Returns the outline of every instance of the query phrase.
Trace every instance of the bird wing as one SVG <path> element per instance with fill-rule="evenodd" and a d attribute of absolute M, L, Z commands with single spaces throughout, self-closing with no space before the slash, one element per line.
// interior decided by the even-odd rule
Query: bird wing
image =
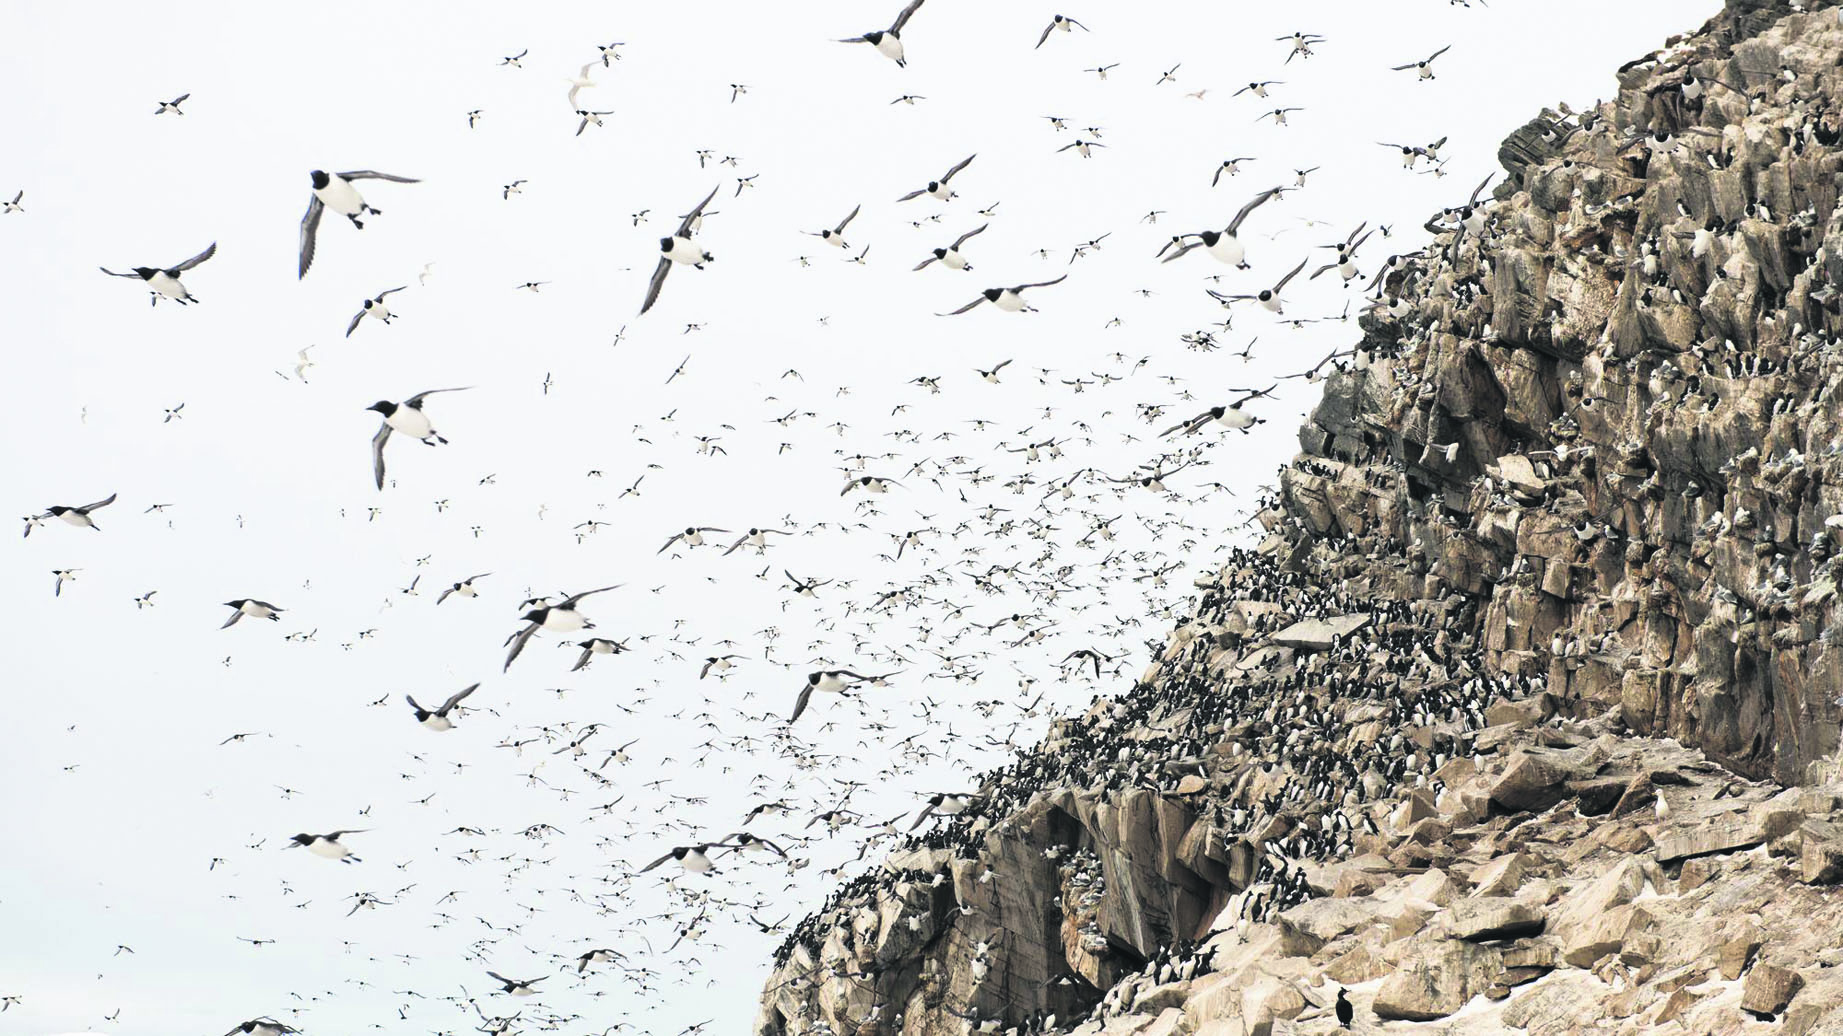
<path fill-rule="evenodd" d="M 1234 235 L 1241 224 L 1250 213 L 1256 208 L 1279 193 L 1279 188 L 1273 188 L 1259 194 L 1241 209 L 1227 227 L 1227 234 Z"/>
<path fill-rule="evenodd" d="M 952 250 L 956 250 L 968 240 L 973 237 L 981 233 L 989 227 L 989 223 L 983 224 L 979 227 L 962 235 L 955 240 L 952 246 Z"/>
<path fill-rule="evenodd" d="M 1020 292 L 1029 288 L 1051 286 L 1066 280 L 1068 275 L 1065 274 L 1049 281 L 1041 282 L 1037 282 L 1015 286 L 1012 290 L 1015 292 Z"/>
<path fill-rule="evenodd" d="M 939 314 L 945 316 L 958 315 L 963 314 L 985 301 L 985 297 L 982 293 L 971 302 L 957 309 L 945 314 Z"/>
<path fill-rule="evenodd" d="M 1391 66 L 1391 70 L 1407 70 L 1415 68 L 1420 62 L 1410 62 L 1410 63 L 1398 66 Z"/>
<path fill-rule="evenodd" d="M 1184 243 L 1179 243 L 1180 239 L 1174 239 L 1166 244 L 1159 254 L 1162 256 L 1166 250 L 1170 249 L 1173 244 L 1179 244 L 1178 249 L 1162 260 L 1162 262 L 1167 263 L 1180 258 L 1201 245 L 1201 240 Z"/>
<path fill-rule="evenodd" d="M 940 182 L 944 184 L 951 180 L 952 177 L 965 168 L 976 158 L 976 153 L 969 156 L 948 170 L 942 178 Z"/>
<path fill-rule="evenodd" d="M 901 202 L 914 199 L 927 192 L 925 189 L 919 189 L 910 192 L 896 199 L 897 202 Z"/>
<path fill-rule="evenodd" d="M 221 630 L 237 623 L 243 615 L 242 609 L 234 607 L 230 617 L 226 622 L 220 626 Z"/>
<path fill-rule="evenodd" d="M 1211 186 L 1214 187 L 1218 185 L 1224 168 L 1224 165 L 1219 165 L 1212 177 Z"/>
<path fill-rule="evenodd" d="M 318 195 L 311 195 L 309 206 L 301 222 L 300 255 L 297 279 L 304 277 L 313 260 L 314 255 L 316 234 L 324 207 Z"/>
<path fill-rule="evenodd" d="M 509 670 L 510 665 L 522 651 L 529 640 L 540 627 L 541 623 L 531 622 L 522 630 L 517 633 L 514 638 L 503 668 L 502 672 Z"/>
<path fill-rule="evenodd" d="M 674 543 L 683 538 L 683 533 L 675 534 L 669 538 L 656 554 L 660 554 L 671 547 Z"/>
<path fill-rule="evenodd" d="M 912 268 L 912 272 L 921 270 L 936 261 L 936 256 L 930 255 Z"/>
<path fill-rule="evenodd" d="M 861 208 L 861 204 L 852 210 L 850 214 L 835 227 L 834 234 L 842 234 L 846 226 L 858 215 Z"/>
<path fill-rule="evenodd" d="M 415 183 L 420 181 L 416 179 L 399 176 L 371 170 L 358 170 L 335 174 L 347 181 L 362 179 L 379 179 L 402 183 Z"/>
<path fill-rule="evenodd" d="M 387 295 L 404 290 L 406 286 L 399 286 L 399 287 L 382 291 L 375 297 L 374 301 L 382 301 Z"/>
<path fill-rule="evenodd" d="M 898 35 L 909 20 L 925 0 L 913 0 L 898 16 L 888 31 Z"/>
<path fill-rule="evenodd" d="M 1339 264 L 1335 262 L 1319 267 L 1308 278 L 1308 280 L 1314 280 L 1325 272 L 1336 269 Z"/>
<path fill-rule="evenodd" d="M 416 407 L 429 395 L 443 392 L 466 391 L 472 386 L 459 387 L 428 390 L 418 393 L 405 399 L 402 405 Z"/>
<path fill-rule="evenodd" d="M 168 270 L 169 275 L 174 275 L 191 269 L 211 258 L 215 254 L 216 244 L 214 241 L 202 252 Z"/>
<path fill-rule="evenodd" d="M 457 704 L 475 691 L 481 684 L 475 683 L 450 696 L 437 711 L 438 714 L 445 714 Z"/>
<path fill-rule="evenodd" d="M 1364 229 L 1368 225 L 1366 220 L 1357 226 L 1346 239 L 1345 246 L 1346 252 L 1354 249 L 1358 236 Z"/>
<path fill-rule="evenodd" d="M 1430 63 L 1452 48 L 1450 44 L 1436 51 L 1426 59 L 1426 63 Z"/>
<path fill-rule="evenodd" d="M 921 810 L 916 819 L 908 830 L 912 831 L 918 828 L 933 812 L 933 804 L 928 804 Z"/>
<path fill-rule="evenodd" d="M 84 505 L 76 510 L 86 513 L 107 506 L 116 500 L 117 494 L 113 493 L 105 499 L 96 502 Z"/>
<path fill-rule="evenodd" d="M 345 332 L 345 337 L 349 338 L 359 325 L 368 310 L 361 308 L 351 319 Z"/>
<path fill-rule="evenodd" d="M 387 421 L 380 423 L 380 427 L 372 441 L 372 455 L 375 481 L 378 489 L 382 489 L 385 473 L 385 465 L 383 453 L 384 447 L 390 437 L 392 430 Z"/>
<path fill-rule="evenodd" d="M 641 869 L 639 873 L 646 873 L 660 866 L 673 858 L 674 853 L 669 851 L 659 858 L 653 861 Z"/>
<path fill-rule="evenodd" d="M 1273 290 L 1274 295 L 1278 295 L 1285 285 L 1305 267 L 1307 260 L 1303 258 L 1297 267 L 1296 267 L 1278 282 Z"/>
<path fill-rule="evenodd" d="M 1040 48 L 1047 39 L 1055 24 L 1053 21 L 1044 28 L 1037 44 L 1033 49 Z"/>
<path fill-rule="evenodd" d="M 806 709 L 812 696 L 812 687 L 810 683 L 802 687 L 797 699 L 793 711 L 788 720 L 789 725 L 796 722 Z"/>
<path fill-rule="evenodd" d="M 571 605 L 590 595 L 611 590 L 618 588 L 625 584 L 616 584 L 578 593 L 565 598 L 563 605 Z"/>
<path fill-rule="evenodd" d="M 1482 192 L 1485 186 L 1490 182 L 1493 174 L 1488 174 L 1485 178 L 1472 193 L 1468 202 L 1468 206 L 1476 205 L 1479 196 Z"/>
<path fill-rule="evenodd" d="M 418 711 L 426 711 L 415 700 L 412 695 L 406 694 L 405 699 L 412 707 L 414 709 Z"/>
<path fill-rule="evenodd" d="M 583 648 L 579 657 L 575 663 L 571 668 L 571 672 L 577 671 L 584 667 L 588 663 L 592 656 L 593 652 L 593 648 Z"/>
<path fill-rule="evenodd" d="M 515 984 L 510 980 L 494 972 L 489 970 L 486 973 L 495 980 L 510 985 Z"/>
<path fill-rule="evenodd" d="M 668 257 L 662 255 L 649 283 L 649 287 L 640 313 L 645 314 L 655 303 L 661 291 L 672 262 Z"/>
<path fill-rule="evenodd" d="M 679 227 L 677 236 L 684 237 L 690 237 L 692 225 L 702 214 L 704 209 L 721 187 L 716 187 L 685 216 Z"/>

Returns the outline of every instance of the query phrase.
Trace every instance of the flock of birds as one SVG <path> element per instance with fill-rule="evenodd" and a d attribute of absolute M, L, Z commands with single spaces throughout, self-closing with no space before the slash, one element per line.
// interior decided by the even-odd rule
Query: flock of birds
<path fill-rule="evenodd" d="M 780 616 L 752 632 L 710 629 L 653 611 L 632 578 L 548 594 L 518 584 L 516 556 L 420 583 L 454 558 L 421 556 L 384 605 L 445 615 L 481 602 L 504 610 L 501 670 L 439 689 L 388 694 L 372 703 L 451 741 L 476 724 L 490 727 L 522 788 L 559 802 L 606 797 L 572 825 L 458 826 L 430 837 L 432 855 L 497 871 L 507 901 L 460 908 L 402 857 L 412 846 L 369 813 L 297 832 L 267 829 L 208 868 L 264 872 L 293 908 L 314 905 L 261 849 L 298 847 L 364 887 L 337 904 L 340 920 L 380 910 L 420 911 L 431 927 L 456 934 L 452 956 L 491 985 L 389 989 L 394 1018 L 440 1031 L 651 1031 L 651 1012 L 697 1004 L 695 990 L 724 980 L 713 933 L 782 940 L 782 957 L 889 875 L 866 866 L 895 844 L 953 844 L 1050 782 L 1131 787 L 1199 749 L 1196 731 L 1136 744 L 1127 763 L 1111 733 L 1158 704 L 1139 672 L 1166 653 L 1165 626 L 1212 622 L 1232 598 L 1283 598 L 1308 614 L 1347 604 L 1221 542 L 1237 487 L 1208 479 L 1289 379 L 1306 384 L 1377 358 L 1352 348 L 1281 363 L 1265 384 L 1226 385 L 1253 368 L 1261 335 L 1323 323 L 1353 341 L 1359 313 L 1392 320 L 1407 310 L 1395 293 L 1427 254 L 1397 243 L 1394 226 L 1305 227 L 1321 238 L 1283 261 L 1248 248 L 1298 228 L 1278 211 L 1291 194 L 1309 198 L 1312 165 L 1246 197 L 1229 220 L 1159 236 L 1138 260 L 1148 271 L 1210 259 L 1197 299 L 1211 320 L 1161 345 L 1140 341 L 1085 367 L 1050 359 L 1028 343 L 960 374 L 903 372 L 875 390 L 890 407 L 886 429 L 831 422 L 812 399 L 725 402 L 727 420 L 690 431 L 676 412 L 632 425 L 633 440 L 676 463 L 727 464 L 743 419 L 773 428 L 785 439 L 747 451 L 751 464 L 823 450 L 833 471 L 803 512 L 635 532 L 634 561 L 693 566 L 712 595 L 765 595 Z M 300 224 L 297 280 L 310 276 L 323 233 L 361 234 L 386 204 L 416 206 L 419 177 L 362 169 L 308 172 L 309 200 Z M 525 651 L 555 637 L 575 651 L 565 675 L 646 663 L 659 673 L 615 701 L 566 699 L 566 716 L 537 718 L 492 679 L 541 668 Z M 388 453 L 448 445 L 427 410 L 437 395 L 496 388 L 454 385 L 376 401 L 369 500 L 340 511 L 373 523 L 406 492 L 385 465 Z M 722 184 L 689 192 L 617 344 L 643 335 L 669 279 L 675 294 L 711 262 Z M 1375 616 L 1404 681 L 1442 675 L 1465 690 L 1399 706 L 1467 716 L 1491 687 L 1462 653 L 1429 644 L 1404 614 Z M 862 266 L 846 239 L 863 213 L 931 205 L 912 224 L 925 233 L 966 206 L 955 189 L 996 157 L 971 153 L 917 188 L 806 234 Z M 1063 272 L 989 287 L 931 321 L 988 309 L 1028 314 L 1083 285 L 1078 262 L 1099 252 L 1113 230 L 1074 245 Z M 318 641 L 305 572 L 300 594 L 222 601 L 225 638 L 271 630 L 295 648 Z M 999 260 L 994 203 L 902 264 L 907 273 L 954 277 Z M 79 551 L 65 536 L 111 535 L 114 493 L 88 504 L 50 503 L 23 517 L 33 550 Z M 1264 863 L 1267 891 L 1246 912 L 1263 916 L 1303 893 L 1291 860 L 1335 848 L 1351 826 L 1343 814 Z M 949 387 L 991 391 L 997 408 L 1017 384 L 1050 401 L 931 433 L 925 409 Z M 914 0 L 885 27 L 846 37 L 901 67 L 952 57 L 910 42 L 934 10 Z M 309 1031 L 353 993 L 324 990 L 270 1006 L 229 1029 L 253 1036 Z M 1069 731 L 1057 767 L 1024 750 L 1043 720 L 1118 689 L 1137 686 L 1101 723 Z M 185 261 L 103 274 L 143 280 L 152 305 L 200 303 L 183 281 L 217 256 L 215 241 Z M 609 42 L 565 81 L 578 135 L 616 113 L 588 108 L 582 97 L 642 43 Z M 1454 745 L 1416 760 L 1348 758 L 1311 771 L 1318 782 L 1421 779 Z M 403 777 L 428 792 L 499 764 L 415 749 Z M 1278 677 L 1221 699 L 1218 709 L 1266 708 L 1309 728 L 1326 717 L 1266 702 L 1295 688 Z M 612 856 L 599 874 L 547 872 L 549 849 L 579 839 Z M 1276 38 L 1270 61 L 1295 77 L 1331 40 L 1304 31 Z M 1100 39 L 1104 27 L 1056 13 L 1019 49 L 1054 51 L 1065 33 Z M 794 923 L 791 890 L 851 873 L 828 910 Z M 1410 172 L 1444 176 L 1443 137 L 1426 145 L 1385 144 Z M 1462 235 L 1481 218 L 1478 192 L 1429 219 L 1427 230 Z M 393 324 L 392 299 L 407 283 L 366 299 L 344 329 Z M 586 917 L 592 935 L 541 943 L 550 907 Z M 1228 559 L 1248 582 L 1194 592 L 1184 575 Z M 708 395 L 726 392 L 717 375 L 688 374 L 690 354 L 663 380 Z M 1228 188 L 1258 156 L 1238 155 L 1197 177 Z M 52 596 L 79 598 L 83 568 L 59 563 Z M 1228 103 L 1284 96 L 1281 79 L 1251 80 Z M 593 547 L 608 521 L 600 506 L 566 536 Z M 1443 46 L 1424 59 L 1376 68 L 1432 80 Z M 1099 159 L 1102 126 L 1055 150 Z M 274 731 L 235 731 L 217 746 L 227 752 L 277 737 Z M 134 501 L 148 523 L 182 521 L 166 502 Z M 349 653 L 390 632 L 385 624 L 341 635 Z M 158 103 L 156 118 L 185 118 L 189 93 Z M 688 774 L 709 764 L 721 770 L 719 798 Z M 629 472 L 618 503 L 667 464 Z M 677 732 L 680 742 L 631 736 L 649 722 Z M 1011 793 L 969 774 L 997 762 Z M 412 976 L 428 960 L 378 953 Z M 1281 125 L 1301 108 L 1281 105 L 1257 117 Z M 727 84 L 728 104 L 750 103 L 749 84 Z M 179 403 L 161 423 L 206 420 Z M 548 999 L 566 983 L 596 1003 Z M 36 999 L 26 990 L 5 990 L 4 1010 Z M 303 348 L 291 379 L 303 383 L 312 364 Z M 156 608 L 156 589 L 134 598 L 136 613 Z M 796 392 L 808 376 L 790 367 L 780 380 Z M 729 201 L 748 193 L 755 175 L 737 177 Z M 4 215 L 29 219 L 19 190 Z M 1161 71 L 1154 87 L 1178 81 L 1181 63 Z M 619 709 L 620 720 L 578 718 L 597 709 Z M 1202 678 L 1166 661 L 1170 681 Z M 1107 81 L 1118 62 L 1080 70 Z M 929 98 L 906 93 L 889 104 L 915 107 Z M 520 71 L 529 50 L 497 62 Z M 1303 792 L 1279 787 L 1268 806 Z M 1207 86 L 1176 100 L 1206 102 Z"/>

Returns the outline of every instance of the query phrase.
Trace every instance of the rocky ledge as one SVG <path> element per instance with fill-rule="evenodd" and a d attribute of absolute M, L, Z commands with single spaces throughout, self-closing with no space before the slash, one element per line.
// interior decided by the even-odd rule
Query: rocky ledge
<path fill-rule="evenodd" d="M 1302 451 L 1261 513 L 1265 542 L 1231 555 L 1141 679 L 984 779 L 970 807 L 841 888 L 781 946 L 756 1028 L 765 1036 L 990 1032 L 1204 1034 L 1336 1031 L 1347 1009 L 1357 1030 L 1468 1032 L 1843 1032 L 1843 900 L 1843 789 L 1836 758 L 1843 707 L 1836 583 L 1843 577 L 1843 287 L 1843 229 L 1836 206 L 1843 155 L 1843 26 L 1834 7 L 1734 0 L 1716 20 L 1619 70 L 1618 96 L 1587 111 L 1546 111 L 1503 142 L 1504 178 L 1489 201 L 1436 214 L 1428 248 L 1390 260 L 1380 301 L 1301 435 Z"/>

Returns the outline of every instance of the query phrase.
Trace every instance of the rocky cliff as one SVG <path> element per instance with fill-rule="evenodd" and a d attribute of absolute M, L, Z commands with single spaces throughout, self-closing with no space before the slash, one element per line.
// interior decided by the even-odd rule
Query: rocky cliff
<path fill-rule="evenodd" d="M 763 999 L 759 1033 L 1101 1032 L 1242 1034 L 1335 1031 L 1346 1008 L 1357 1031 L 1437 1022 L 1438 1032 L 1843 1032 L 1842 824 L 1835 758 L 1843 706 L 1836 582 L 1843 571 L 1843 483 L 1839 479 L 1843 232 L 1837 210 L 1843 106 L 1843 29 L 1836 9 L 1736 0 L 1710 24 L 1619 70 L 1618 96 L 1588 111 L 1546 111 L 1505 140 L 1495 192 L 1434 216 L 1423 252 L 1392 259 L 1350 365 L 1335 374 L 1301 435 L 1302 452 L 1261 514 L 1266 541 L 1232 556 L 1137 684 L 1054 728 L 1040 748 L 987 777 L 972 807 L 846 886 L 787 939 Z"/>

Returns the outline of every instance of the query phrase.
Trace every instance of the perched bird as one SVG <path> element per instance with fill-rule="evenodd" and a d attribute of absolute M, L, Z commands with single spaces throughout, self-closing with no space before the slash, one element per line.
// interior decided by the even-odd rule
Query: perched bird
<path fill-rule="evenodd" d="M 687 264 L 701 270 L 705 263 L 712 261 L 712 256 L 693 240 L 693 234 L 701 227 L 703 210 L 714 197 L 719 187 L 714 189 L 684 217 L 673 236 L 660 239 L 661 256 L 650 281 L 648 290 L 640 312 L 644 314 L 656 303 L 666 277 L 674 264 Z"/>
<path fill-rule="evenodd" d="M 942 316 L 960 315 L 972 309 L 983 302 L 990 302 L 997 308 L 1006 312 L 1035 312 L 1036 310 L 1024 301 L 1021 293 L 1030 288 L 1051 286 L 1066 280 L 1069 275 L 1065 274 L 1052 280 L 1025 284 L 1002 288 L 988 288 L 972 301 L 946 314 L 937 314 Z"/>
<path fill-rule="evenodd" d="M 359 217 L 365 214 L 382 214 L 380 210 L 368 204 L 351 182 L 366 179 L 378 179 L 401 183 L 415 183 L 419 180 L 370 170 L 360 170 L 330 174 L 321 170 L 312 170 L 310 174 L 312 197 L 301 223 L 300 258 L 297 278 L 304 277 L 314 258 L 316 237 L 323 210 L 328 208 L 348 218 L 356 229 L 362 229 L 364 224 Z"/>
<path fill-rule="evenodd" d="M 169 268 L 132 267 L 128 273 L 116 273 L 101 266 L 101 271 L 111 276 L 142 279 L 150 289 L 150 304 L 156 304 L 161 297 L 169 298 L 181 304 L 191 303 L 197 301 L 179 280 L 181 274 L 203 263 L 214 255 L 216 246 L 214 241 L 204 251 L 185 261 Z"/>
<path fill-rule="evenodd" d="M 439 708 L 431 711 L 420 706 L 411 695 L 406 694 L 405 699 L 411 706 L 418 722 L 430 731 L 442 732 L 452 729 L 454 724 L 448 717 L 450 712 L 461 701 L 473 693 L 481 684 L 474 683 L 447 698 Z"/>
<path fill-rule="evenodd" d="M 925 0 L 913 0 L 901 12 L 887 30 L 874 30 L 855 37 L 842 39 L 838 42 L 855 43 L 869 43 L 882 55 L 891 59 L 900 67 L 906 67 L 906 57 L 900 33 Z"/>
<path fill-rule="evenodd" d="M 392 289 L 388 289 L 364 301 L 361 308 L 351 319 L 345 332 L 345 337 L 349 338 L 367 315 L 379 320 L 387 326 L 393 317 L 384 300 L 389 294 L 405 290 L 405 285 Z"/>
<path fill-rule="evenodd" d="M 1340 986 L 1334 1007 L 1336 1020 L 1340 1028 L 1349 1028 L 1354 1017 L 1354 1007 L 1347 998 L 1347 990 Z"/>
<path fill-rule="evenodd" d="M 1033 49 L 1040 48 L 1053 31 L 1069 32 L 1073 26 L 1088 31 L 1087 27 L 1074 19 L 1066 17 L 1060 14 L 1056 14 L 1042 32 L 1038 42 Z"/>
<path fill-rule="evenodd" d="M 929 182 L 925 187 L 910 192 L 898 198 L 898 202 L 911 200 L 925 194 L 943 201 L 949 201 L 958 195 L 947 186 L 953 177 L 968 166 L 976 156 L 976 152 L 953 166 L 941 178 Z"/>
<path fill-rule="evenodd" d="M 380 491 L 383 487 L 385 469 L 383 450 L 393 431 L 408 435 L 430 445 L 445 444 L 449 441 L 436 432 L 423 410 L 423 403 L 427 396 L 441 392 L 465 391 L 467 387 L 427 390 L 407 398 L 400 403 L 380 400 L 364 409 L 379 413 L 383 419 L 372 441 L 372 454 L 375 482 Z"/>

